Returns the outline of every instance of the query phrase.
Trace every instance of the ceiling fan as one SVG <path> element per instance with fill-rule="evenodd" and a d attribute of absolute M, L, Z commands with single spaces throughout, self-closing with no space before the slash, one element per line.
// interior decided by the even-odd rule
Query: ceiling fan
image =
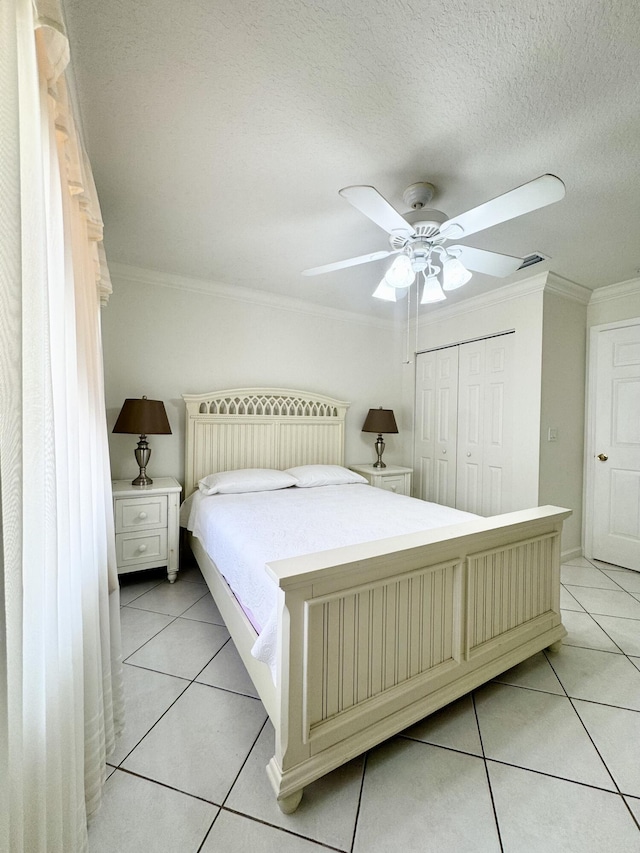
<path fill-rule="evenodd" d="M 426 208 L 436 189 L 427 182 L 414 183 L 404 191 L 403 200 L 413 210 L 403 217 L 373 186 L 350 186 L 339 190 L 339 194 L 371 220 L 389 234 L 390 250 L 383 250 L 305 270 L 302 275 L 312 276 L 389 257 L 396 256 L 372 296 L 394 302 L 406 295 L 411 285 L 422 273 L 424 285 L 421 303 L 437 302 L 447 298 L 444 292 L 453 290 L 465 284 L 471 277 L 471 270 L 498 277 L 504 277 L 516 271 L 523 261 L 519 258 L 458 244 L 445 247 L 445 243 L 465 237 L 558 201 L 564 197 L 565 185 L 555 175 L 546 174 L 450 219 L 440 211 Z"/>

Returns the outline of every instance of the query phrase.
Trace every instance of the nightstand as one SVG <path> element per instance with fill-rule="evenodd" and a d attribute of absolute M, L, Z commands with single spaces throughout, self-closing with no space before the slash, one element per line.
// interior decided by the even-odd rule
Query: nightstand
<path fill-rule="evenodd" d="M 175 582 L 179 566 L 179 499 L 182 488 L 174 478 L 155 478 L 151 486 L 133 486 L 129 480 L 112 480 L 112 487 L 116 541 L 117 570 L 119 574 L 166 566 L 169 583 Z"/>
<path fill-rule="evenodd" d="M 411 479 L 413 470 L 410 468 L 392 465 L 388 465 L 384 468 L 378 468 L 371 464 L 362 464 L 358 465 L 350 465 L 350 469 L 360 474 L 366 478 L 372 486 L 384 489 L 399 494 L 411 496 Z"/>

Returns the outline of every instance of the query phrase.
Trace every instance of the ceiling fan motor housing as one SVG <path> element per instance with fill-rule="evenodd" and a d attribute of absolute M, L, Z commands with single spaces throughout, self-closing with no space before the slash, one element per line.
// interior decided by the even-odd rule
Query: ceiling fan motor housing
<path fill-rule="evenodd" d="M 428 239 L 434 237 L 439 231 L 441 224 L 448 219 L 447 215 L 441 211 L 433 209 L 416 209 L 403 216 L 412 227 L 419 238 L 424 238 Z M 395 233 L 390 236 L 390 243 L 393 249 L 397 250 L 412 242 L 412 238 L 406 233 Z"/>

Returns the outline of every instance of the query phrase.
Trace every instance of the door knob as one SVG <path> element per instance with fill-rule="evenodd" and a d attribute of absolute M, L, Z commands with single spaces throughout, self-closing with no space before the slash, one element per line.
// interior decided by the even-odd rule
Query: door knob
<path fill-rule="evenodd" d="M 600 453 L 597 457 L 600 461 L 604 462 L 608 460 L 608 456 L 606 454 Z"/>

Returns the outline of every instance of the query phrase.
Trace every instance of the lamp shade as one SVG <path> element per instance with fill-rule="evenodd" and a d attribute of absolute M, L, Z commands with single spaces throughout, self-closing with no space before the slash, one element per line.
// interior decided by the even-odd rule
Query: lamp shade
<path fill-rule="evenodd" d="M 144 398 L 138 399 L 126 398 L 113 429 L 113 433 L 124 433 L 141 435 L 172 434 L 163 402 Z"/>
<path fill-rule="evenodd" d="M 394 415 L 393 410 L 380 407 L 376 409 L 370 409 L 363 424 L 362 431 L 371 432 L 380 434 L 385 433 L 399 433 Z"/>

